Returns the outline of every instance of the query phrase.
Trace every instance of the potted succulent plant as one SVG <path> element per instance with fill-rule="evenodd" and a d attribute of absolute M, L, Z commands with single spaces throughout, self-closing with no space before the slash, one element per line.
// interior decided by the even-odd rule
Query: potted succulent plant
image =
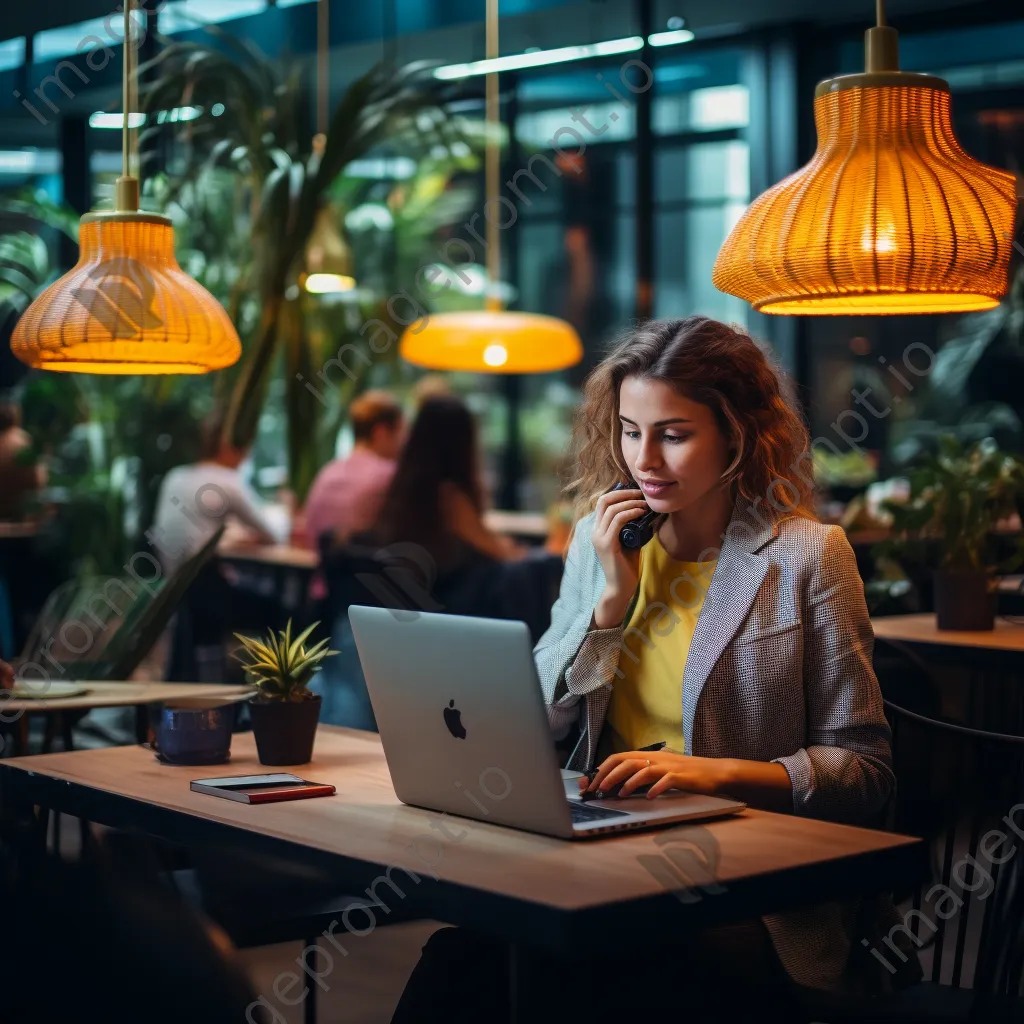
<path fill-rule="evenodd" d="M 1001 451 L 991 437 L 966 448 L 953 436 L 942 437 L 938 452 L 909 473 L 909 494 L 905 500 L 884 502 L 882 508 L 892 516 L 891 536 L 875 547 L 878 556 L 919 561 L 932 567 L 938 629 L 981 630 L 994 628 L 995 602 L 993 573 L 1013 571 L 1024 559 L 1024 542 L 1018 543 L 1008 558 L 998 562 L 993 553 L 996 528 L 1016 514 L 1024 500 L 1024 463 L 1017 457 Z"/>
<path fill-rule="evenodd" d="M 328 640 L 323 640 L 307 650 L 305 644 L 319 623 L 315 623 L 292 640 L 290 619 L 284 631 L 269 630 L 265 642 L 235 633 L 244 649 L 235 655 L 244 667 L 247 680 L 258 688 L 258 693 L 249 703 L 255 739 L 260 762 L 266 765 L 288 765 L 308 763 L 311 759 L 322 699 L 306 686 L 325 658 L 339 652 L 327 650 Z"/>

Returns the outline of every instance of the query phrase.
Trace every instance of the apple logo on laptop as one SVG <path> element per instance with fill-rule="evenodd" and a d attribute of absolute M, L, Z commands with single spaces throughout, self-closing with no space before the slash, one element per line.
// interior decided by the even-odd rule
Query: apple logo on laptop
<path fill-rule="evenodd" d="M 444 710 L 443 714 L 446 726 L 453 737 L 465 739 L 467 734 L 461 720 L 461 711 L 455 708 L 455 703 L 453 698 Z"/>

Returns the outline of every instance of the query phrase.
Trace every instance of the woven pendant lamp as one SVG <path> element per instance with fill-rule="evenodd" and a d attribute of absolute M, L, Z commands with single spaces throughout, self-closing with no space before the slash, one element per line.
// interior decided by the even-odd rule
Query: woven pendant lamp
<path fill-rule="evenodd" d="M 12 351 L 22 362 L 39 369 L 100 374 L 156 374 L 201 373 L 230 366 L 240 358 L 241 344 L 230 319 L 218 301 L 177 266 L 171 220 L 162 216 L 139 211 L 139 181 L 130 174 L 131 132 L 128 126 L 133 78 L 133 51 L 130 21 L 134 0 L 124 4 L 124 112 L 122 176 L 116 180 L 115 211 L 85 214 L 80 223 L 80 256 L 77 265 L 37 297 L 21 317 L 11 340 Z"/>
<path fill-rule="evenodd" d="M 949 85 L 939 77 L 898 71 L 898 33 L 886 25 L 882 0 L 878 0 L 878 25 L 866 32 L 866 72 L 822 81 L 814 92 L 818 148 L 810 162 L 753 201 L 722 246 L 713 269 L 713 283 L 721 290 L 745 299 L 763 314 L 884 314 L 962 312 L 992 308 L 1006 292 L 1016 201 L 1015 176 L 974 160 L 962 150 L 952 130 Z"/>
<path fill-rule="evenodd" d="M 567 322 L 554 317 L 523 312 L 505 312 L 496 291 L 500 278 L 500 246 L 497 221 L 485 216 L 487 273 L 489 290 L 485 310 L 433 314 L 410 325 L 400 340 L 400 354 L 407 361 L 427 369 L 514 374 L 553 372 L 577 364 L 583 358 L 583 348 L 576 330 Z M 499 97 L 497 73 L 492 71 L 486 76 L 486 119 L 488 123 L 485 170 L 487 199 L 485 209 L 497 204 L 500 185 L 500 156 L 497 138 Z M 498 58 L 498 0 L 486 0 L 486 46 L 488 59 Z"/>

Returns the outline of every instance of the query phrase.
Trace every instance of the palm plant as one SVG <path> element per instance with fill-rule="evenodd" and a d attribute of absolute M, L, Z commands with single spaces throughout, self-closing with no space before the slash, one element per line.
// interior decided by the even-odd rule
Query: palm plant
<path fill-rule="evenodd" d="M 313 695 L 306 686 L 324 659 L 339 652 L 326 649 L 330 640 L 323 640 L 307 650 L 304 644 L 319 624 L 315 623 L 302 632 L 296 639 L 291 639 L 291 619 L 284 630 L 278 630 L 276 638 L 273 630 L 268 630 L 265 642 L 235 633 L 236 638 L 243 644 L 243 651 L 234 656 L 244 667 L 247 680 L 257 687 L 262 701 L 297 703 L 311 699 Z"/>
<path fill-rule="evenodd" d="M 458 138 L 459 128 L 444 112 L 441 87 L 423 63 L 396 69 L 382 64 L 351 83 L 334 112 L 325 135 L 314 140 L 300 70 L 270 60 L 255 47 L 212 27 L 210 43 L 171 42 L 139 74 L 157 76 L 143 97 L 147 111 L 187 105 L 201 111 L 197 119 L 172 126 L 187 141 L 187 171 L 175 188 L 181 189 L 219 167 L 234 173 L 248 196 L 252 227 L 248 258 L 232 283 L 227 305 L 242 336 L 245 355 L 236 372 L 224 378 L 232 386 L 225 429 L 237 444 L 248 444 L 254 438 L 270 380 L 280 359 L 285 369 L 290 483 L 301 499 L 323 459 L 323 406 L 305 390 L 303 380 L 315 380 L 328 355 L 314 344 L 318 333 L 309 329 L 312 310 L 300 287 L 308 243 L 335 182 L 351 162 L 390 146 L 419 157 Z M 362 321 L 371 316 L 401 331 L 387 307 L 388 295 L 375 296 L 363 317 L 342 317 L 330 339 L 332 351 L 348 341 L 365 348 L 367 342 L 357 333 Z M 356 361 L 338 396 L 341 408 L 363 386 L 379 357 Z M 242 314 L 247 295 L 257 299 L 258 317 L 249 323 Z M 394 359 L 396 345 L 382 359 Z"/>

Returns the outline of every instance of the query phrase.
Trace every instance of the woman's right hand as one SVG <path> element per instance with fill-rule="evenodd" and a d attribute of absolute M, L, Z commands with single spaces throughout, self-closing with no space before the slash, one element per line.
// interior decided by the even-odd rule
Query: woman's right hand
<path fill-rule="evenodd" d="M 638 585 L 640 569 L 640 549 L 624 549 L 619 540 L 619 531 L 629 522 L 650 510 L 638 487 L 609 491 L 598 498 L 592 541 L 604 571 L 606 584 L 595 611 L 595 625 L 599 628 L 608 628 L 620 624 Z"/>

